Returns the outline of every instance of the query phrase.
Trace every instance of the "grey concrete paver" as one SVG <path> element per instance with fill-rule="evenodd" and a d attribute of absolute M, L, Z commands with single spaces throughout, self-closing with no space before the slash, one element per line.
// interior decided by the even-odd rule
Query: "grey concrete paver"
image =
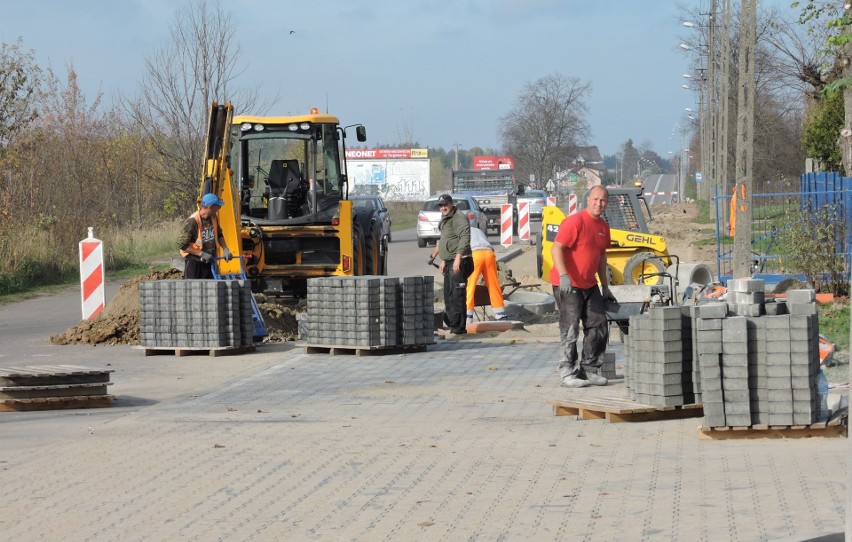
<path fill-rule="evenodd" d="M 268 356 L 207 386 L 190 386 L 169 398 L 86 418 L 93 431 L 62 432 L 55 438 L 4 453 L 4 444 L 30 426 L 44 430 L 63 420 L 79 425 L 81 411 L 56 414 L 58 420 L 38 422 L 47 413 L 25 413 L 0 421 L 0 529 L 9 540 L 694 540 L 772 540 L 842 531 L 845 505 L 846 439 L 820 439 L 703 441 L 697 438 L 698 419 L 616 424 L 554 416 L 545 401 L 591 394 L 623 396 L 622 384 L 584 390 L 560 389 L 556 375 L 557 342 L 519 341 L 512 345 L 470 337 L 457 342 L 441 341 L 424 353 L 368 357 L 308 355 L 296 349 L 216 359 L 216 364 L 235 363 L 252 356 Z M 182 364 L 184 358 L 144 358 L 114 349 L 113 361 L 120 370 L 130 363 Z M 98 357 L 111 349 L 97 347 Z"/>

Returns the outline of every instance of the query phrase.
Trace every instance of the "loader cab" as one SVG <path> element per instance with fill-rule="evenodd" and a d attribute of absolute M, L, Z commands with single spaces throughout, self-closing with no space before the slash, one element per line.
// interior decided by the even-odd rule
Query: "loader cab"
<path fill-rule="evenodd" d="M 333 222 L 339 201 L 345 196 L 345 174 L 342 163 L 342 139 L 337 119 L 331 116 L 313 113 L 309 115 L 290 117 L 235 117 L 232 125 L 230 161 L 240 198 L 242 218 L 261 225 L 278 225 Z"/>

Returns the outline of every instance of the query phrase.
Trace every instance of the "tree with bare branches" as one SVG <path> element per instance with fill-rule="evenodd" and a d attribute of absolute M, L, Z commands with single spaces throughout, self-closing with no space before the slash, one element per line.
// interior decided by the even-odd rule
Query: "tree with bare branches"
<path fill-rule="evenodd" d="M 169 194 L 165 199 L 165 205 L 175 211 L 185 211 L 194 204 L 203 164 L 204 141 L 210 104 L 214 101 L 222 102 L 231 101 L 243 110 L 251 110 L 259 102 L 256 87 L 249 85 L 241 85 L 240 77 L 246 69 L 241 63 L 239 44 L 235 41 L 236 27 L 218 2 L 212 3 L 205 0 L 194 0 L 177 13 L 171 28 L 171 40 L 145 60 L 146 73 L 140 85 L 140 93 L 135 99 L 125 101 L 127 111 L 145 133 L 150 144 L 162 159 L 162 173 L 157 180 L 167 188 Z"/>
<path fill-rule="evenodd" d="M 588 112 L 586 100 L 591 90 L 591 83 L 585 83 L 576 77 L 570 77 L 557 73 L 526 84 L 517 99 L 515 107 L 501 119 L 501 138 L 505 152 L 514 157 L 518 178 L 526 178 L 532 173 L 540 184 L 552 177 L 555 166 L 568 166 L 572 158 L 571 151 L 584 142 L 590 131 L 586 119 Z"/>
<path fill-rule="evenodd" d="M 6 146 L 16 133 L 23 129 L 38 116 L 37 105 L 41 96 L 40 88 L 42 75 L 41 69 L 34 62 L 33 52 L 24 50 L 20 39 L 15 43 L 11 45 L 4 43 L 0 46 L 0 145 Z"/>

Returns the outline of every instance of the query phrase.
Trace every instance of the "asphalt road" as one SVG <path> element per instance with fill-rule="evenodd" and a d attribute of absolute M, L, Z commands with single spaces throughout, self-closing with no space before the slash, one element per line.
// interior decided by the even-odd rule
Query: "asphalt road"
<path fill-rule="evenodd" d="M 673 193 L 677 192 L 677 185 L 678 179 L 677 175 L 669 174 L 659 174 L 657 175 L 650 175 L 645 179 L 643 187 L 643 193 L 649 205 L 662 204 L 670 204 L 674 201 L 678 201 L 680 199 Z"/>
<path fill-rule="evenodd" d="M 393 241 L 389 246 L 388 261 L 388 274 L 392 276 L 403 276 L 424 274 L 428 273 L 427 261 L 434 247 L 430 246 L 423 248 L 418 248 L 416 241 L 416 228 L 401 230 L 394 230 L 392 235 Z M 531 220 L 531 239 L 534 239 L 541 228 L 541 220 Z M 487 238 L 498 251 L 500 246 L 500 239 L 498 234 L 489 234 Z M 521 243 L 516 235 L 512 242 Z M 431 268 L 437 278 L 438 273 L 436 268 Z"/>

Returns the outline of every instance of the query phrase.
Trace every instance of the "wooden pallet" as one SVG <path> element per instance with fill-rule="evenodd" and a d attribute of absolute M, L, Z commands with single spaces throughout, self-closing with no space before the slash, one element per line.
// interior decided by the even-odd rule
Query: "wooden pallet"
<path fill-rule="evenodd" d="M 384 347 L 364 347 L 333 345 L 310 344 L 305 346 L 305 354 L 323 353 L 333 355 L 348 355 L 365 356 L 388 355 L 414 353 L 427 351 L 427 345 L 423 344 L 408 346 Z"/>
<path fill-rule="evenodd" d="M 163 355 L 173 355 L 177 357 L 181 357 L 193 355 L 208 355 L 211 357 L 240 354 L 255 351 L 255 345 L 247 345 L 246 346 L 200 347 L 192 347 L 182 346 L 164 347 L 135 346 L 132 348 L 142 350 L 144 356 Z"/>
<path fill-rule="evenodd" d="M 114 396 L 110 395 L 92 395 L 88 396 L 50 397 L 23 399 L 8 399 L 0 400 L 0 412 L 52 410 L 63 409 L 100 408 L 111 406 Z"/>
<path fill-rule="evenodd" d="M 743 439 L 764 438 L 799 438 L 822 437 L 843 437 L 847 436 L 848 427 L 846 415 L 834 417 L 827 422 L 822 422 L 806 425 L 798 425 L 778 426 L 764 425 L 720 427 L 713 428 L 698 426 L 699 438 L 703 440 Z"/>
<path fill-rule="evenodd" d="M 703 405 L 695 404 L 679 406 L 659 407 L 640 404 L 625 398 L 601 397 L 585 397 L 569 401 L 549 401 L 556 416 L 575 415 L 584 420 L 601 419 L 614 423 L 653 421 L 699 417 L 703 417 Z"/>
<path fill-rule="evenodd" d="M 96 369 L 71 365 L 46 365 L 42 366 L 8 367 L 0 368 L 0 411 L 23 411 L 80 408 L 92 408 L 107 407 L 111 405 L 114 396 L 107 394 L 107 386 L 111 385 L 110 376 L 113 370 Z"/>

